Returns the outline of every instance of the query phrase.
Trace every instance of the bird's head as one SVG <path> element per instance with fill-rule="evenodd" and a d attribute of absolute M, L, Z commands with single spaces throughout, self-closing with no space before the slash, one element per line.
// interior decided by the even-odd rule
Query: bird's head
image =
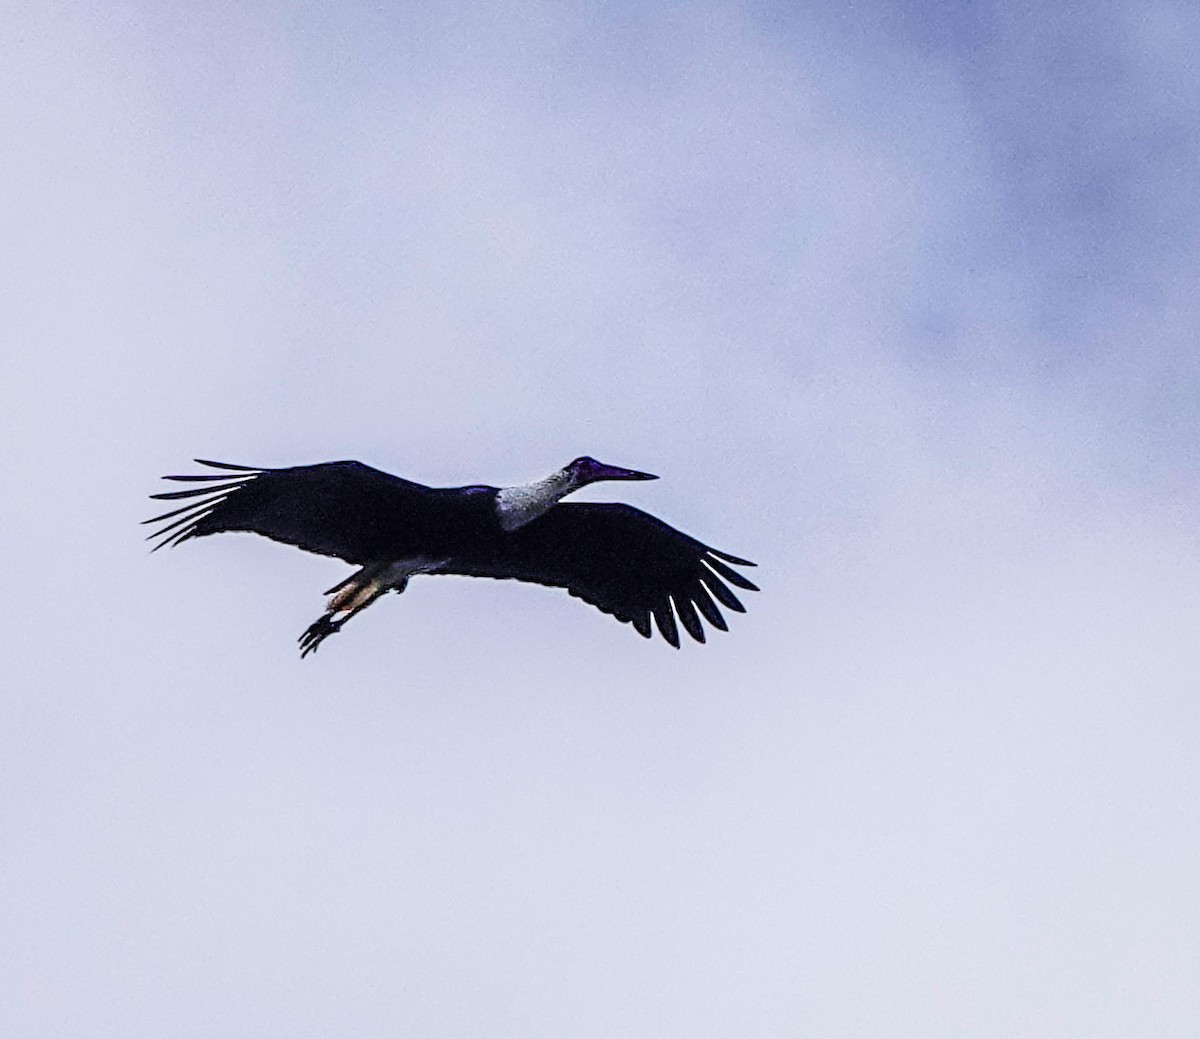
<path fill-rule="evenodd" d="M 659 477 L 647 473 L 605 464 L 589 456 L 578 457 L 568 465 L 567 469 L 576 487 L 604 480 L 653 480 Z"/>

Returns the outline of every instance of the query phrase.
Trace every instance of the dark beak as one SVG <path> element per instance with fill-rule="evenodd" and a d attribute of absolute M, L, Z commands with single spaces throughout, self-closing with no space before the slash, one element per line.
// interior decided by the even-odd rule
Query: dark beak
<path fill-rule="evenodd" d="M 599 472 L 595 478 L 599 480 L 634 480 L 641 481 L 658 479 L 657 475 L 603 464 L 599 468 Z"/>

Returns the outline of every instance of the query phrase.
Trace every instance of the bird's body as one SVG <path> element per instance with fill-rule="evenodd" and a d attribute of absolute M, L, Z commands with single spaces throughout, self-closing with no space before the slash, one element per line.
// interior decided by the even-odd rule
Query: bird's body
<path fill-rule="evenodd" d="M 708 547 L 628 504 L 559 503 L 562 497 L 581 486 L 603 479 L 642 480 L 655 477 L 581 458 L 542 480 L 505 489 L 481 485 L 437 489 L 399 478 L 352 460 L 279 469 L 257 469 L 199 460 L 201 464 L 228 471 L 228 475 L 169 476 L 165 479 L 205 483 L 203 487 L 151 496 L 162 499 L 199 499 L 146 522 L 171 521 L 150 536 L 160 539 L 156 548 L 219 532 L 247 531 L 362 567 L 332 590 L 327 612 L 300 637 L 304 656 L 387 590 L 402 591 L 413 573 L 438 573 L 513 579 L 561 587 L 651 637 L 651 616 L 666 640 L 679 646 L 675 615 L 695 640 L 705 641 L 697 611 L 722 631 L 727 627 L 713 599 L 740 613 L 743 608 L 725 582 L 754 591 L 755 586 L 726 564 L 754 565 Z"/>

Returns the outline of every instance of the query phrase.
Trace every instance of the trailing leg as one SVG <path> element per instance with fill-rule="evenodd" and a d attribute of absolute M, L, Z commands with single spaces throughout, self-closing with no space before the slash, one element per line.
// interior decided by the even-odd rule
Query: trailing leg
<path fill-rule="evenodd" d="M 398 585 L 385 579 L 390 564 L 374 564 L 363 568 L 355 574 L 331 588 L 327 594 L 333 593 L 327 605 L 327 611 L 304 632 L 299 640 L 302 658 L 315 651 L 324 639 L 337 632 L 354 616 L 372 604 L 377 598 L 393 588 L 398 591 L 403 590 L 404 584 Z"/>
<path fill-rule="evenodd" d="M 312 624 L 299 639 L 302 657 L 316 650 L 323 640 L 338 631 L 354 616 L 388 591 L 403 592 L 411 576 L 416 573 L 428 572 L 444 564 L 445 560 L 426 557 L 414 557 L 406 559 L 374 563 L 364 566 L 357 572 L 327 591 L 330 596 L 325 614 Z"/>
<path fill-rule="evenodd" d="M 379 595 L 383 594 L 384 589 L 354 608 L 345 612 L 345 615 L 337 619 L 335 611 L 326 612 L 303 633 L 299 640 L 302 658 L 315 651 L 324 639 L 340 630 L 351 618 L 371 604 Z"/>

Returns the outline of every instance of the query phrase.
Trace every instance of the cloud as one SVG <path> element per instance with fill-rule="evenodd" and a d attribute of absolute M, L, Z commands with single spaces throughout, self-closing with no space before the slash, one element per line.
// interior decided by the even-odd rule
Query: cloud
<path fill-rule="evenodd" d="M 1 77 L 17 102 L 2 113 L 12 294 L 0 332 L 16 349 L 5 392 L 12 691 L 0 708 L 1 812 L 15 852 L 1 869 L 10 953 L 0 987 L 10 1031 L 527 1035 L 926 1034 L 951 1028 L 974 1035 L 1192 1034 L 1196 944 L 1176 921 L 1190 897 L 1194 582 L 1194 266 L 1182 190 L 1194 159 L 1186 11 L 1174 5 L 956 10 L 878 2 L 838 20 L 760 5 L 331 7 L 27 7 Z M 249 538 L 210 539 L 147 559 L 135 537 L 148 491 L 195 454 L 263 465 L 352 456 L 428 482 L 522 481 L 583 452 L 664 474 L 635 501 L 709 542 L 760 561 L 763 590 L 726 635 L 685 653 L 648 645 L 562 594 L 487 582 L 427 581 L 372 609 L 316 660 L 296 661 L 292 644 L 344 567 Z"/>

